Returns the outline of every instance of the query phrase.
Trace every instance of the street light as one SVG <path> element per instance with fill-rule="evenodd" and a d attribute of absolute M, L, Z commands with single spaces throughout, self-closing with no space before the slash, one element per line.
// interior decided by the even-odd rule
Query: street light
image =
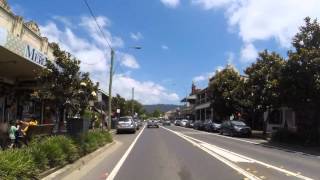
<path fill-rule="evenodd" d="M 111 59 L 109 75 L 109 90 L 108 107 L 108 130 L 110 133 L 111 127 L 111 113 L 112 97 L 112 83 L 113 75 L 114 71 L 113 73 L 114 58 L 115 52 L 113 48 L 111 48 Z M 131 46 L 133 47 L 128 47 L 132 49 L 136 49 L 139 50 L 143 48 L 139 46 L 138 46 Z"/>

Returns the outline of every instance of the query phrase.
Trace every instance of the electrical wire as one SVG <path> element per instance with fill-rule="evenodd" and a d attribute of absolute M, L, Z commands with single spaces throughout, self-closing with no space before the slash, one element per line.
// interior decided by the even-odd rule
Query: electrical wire
<path fill-rule="evenodd" d="M 109 41 L 106 37 L 105 33 L 104 32 L 99 24 L 95 15 L 93 12 L 93 11 L 90 6 L 88 2 L 86 1 L 88 0 L 83 0 L 89 11 L 97 26 L 99 31 L 100 31 L 101 34 L 104 39 L 107 43 L 107 44 L 112 51 L 113 49 L 110 42 Z"/>

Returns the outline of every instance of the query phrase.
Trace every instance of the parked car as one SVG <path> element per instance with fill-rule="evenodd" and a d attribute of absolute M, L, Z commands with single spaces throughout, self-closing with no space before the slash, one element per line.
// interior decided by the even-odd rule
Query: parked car
<path fill-rule="evenodd" d="M 188 122 L 188 120 L 184 119 L 180 121 L 180 126 L 185 127 L 186 127 L 186 125 Z"/>
<path fill-rule="evenodd" d="M 193 128 L 194 126 L 194 121 L 193 120 L 189 120 L 186 125 L 187 128 Z"/>
<path fill-rule="evenodd" d="M 136 131 L 136 127 L 137 129 L 135 121 L 131 118 L 133 117 L 128 116 L 126 117 L 120 117 L 117 123 L 116 129 L 117 133 L 124 132 L 128 132 L 135 133 Z"/>
<path fill-rule="evenodd" d="M 171 124 L 172 123 L 168 120 L 164 120 L 166 121 L 163 121 L 162 125 L 165 126 L 170 126 Z"/>
<path fill-rule="evenodd" d="M 159 128 L 159 123 L 158 125 L 157 121 L 153 120 L 149 120 L 147 123 L 147 128 Z"/>
<path fill-rule="evenodd" d="M 211 120 L 205 123 L 205 130 L 208 132 L 219 132 L 221 127 L 221 123 L 217 121 L 213 121 Z"/>
<path fill-rule="evenodd" d="M 210 120 L 205 120 L 203 124 L 204 126 L 204 130 L 206 131 L 210 131 L 210 124 L 213 122 Z"/>
<path fill-rule="evenodd" d="M 247 136 L 247 137 L 251 136 L 252 132 L 251 133 L 251 128 L 247 126 L 244 122 L 240 121 L 224 121 L 221 125 L 220 134 L 227 134 L 231 136 Z"/>
<path fill-rule="evenodd" d="M 194 127 L 193 128 L 197 130 L 204 130 L 204 121 L 198 120 L 194 122 Z"/>
<path fill-rule="evenodd" d="M 136 129 L 139 130 L 140 128 L 141 126 L 142 128 L 142 123 L 140 119 L 134 119 L 136 125 Z"/>
<path fill-rule="evenodd" d="M 174 123 L 174 125 L 179 126 L 181 125 L 181 120 L 175 120 Z"/>

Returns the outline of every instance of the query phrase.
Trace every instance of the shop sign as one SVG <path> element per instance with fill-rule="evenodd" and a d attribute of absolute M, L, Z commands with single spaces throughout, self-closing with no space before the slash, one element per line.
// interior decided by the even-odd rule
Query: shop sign
<path fill-rule="evenodd" d="M 18 37 L 17 37 L 10 33 L 8 33 L 8 31 L 2 28 L 0 28 L 0 45 L 21 56 L 27 59 L 32 62 L 41 66 L 45 66 L 46 62 L 48 58 L 42 53 L 34 48 L 30 45 L 23 41 Z"/>
<path fill-rule="evenodd" d="M 31 46 L 27 44 L 25 49 L 25 53 L 24 56 L 31 61 L 39 65 L 44 66 L 45 66 L 46 63 L 48 59 L 46 56 Z"/>

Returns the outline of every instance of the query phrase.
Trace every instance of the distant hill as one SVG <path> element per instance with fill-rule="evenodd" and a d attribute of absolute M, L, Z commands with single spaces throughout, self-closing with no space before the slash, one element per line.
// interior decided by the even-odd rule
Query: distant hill
<path fill-rule="evenodd" d="M 155 110 L 158 109 L 162 112 L 166 112 L 170 110 L 177 109 L 175 108 L 180 107 L 179 105 L 167 104 L 156 104 L 154 105 L 144 105 L 145 110 L 149 113 L 151 113 Z"/>

